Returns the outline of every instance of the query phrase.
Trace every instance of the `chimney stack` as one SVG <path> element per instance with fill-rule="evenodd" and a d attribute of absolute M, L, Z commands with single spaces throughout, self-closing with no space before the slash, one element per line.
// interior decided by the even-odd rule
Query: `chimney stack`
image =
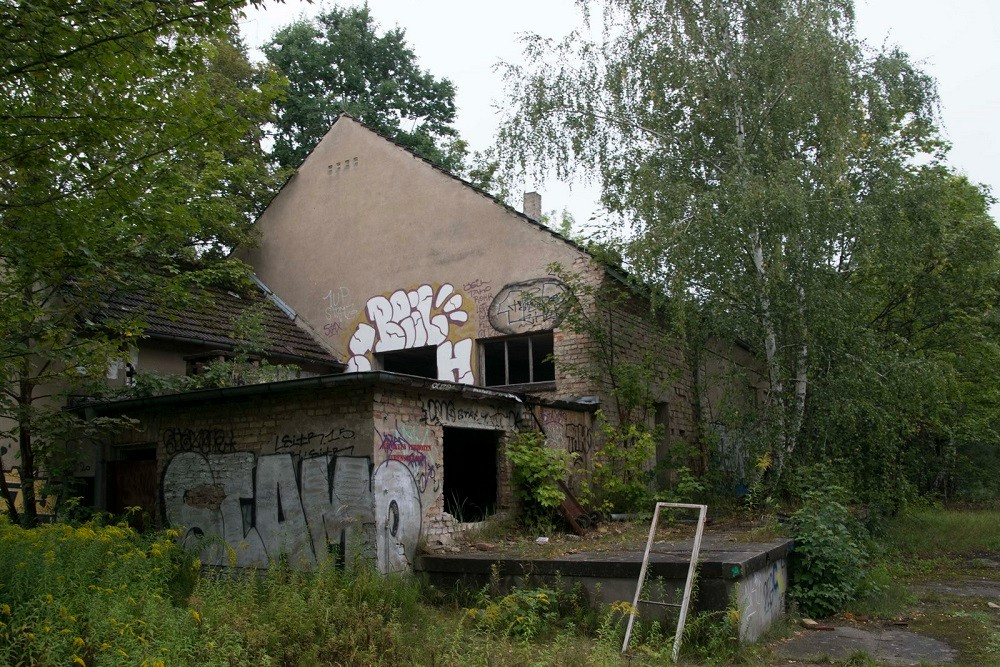
<path fill-rule="evenodd" d="M 542 214 L 541 195 L 537 192 L 525 192 L 523 199 L 523 213 L 528 217 L 537 222 L 541 222 Z"/>

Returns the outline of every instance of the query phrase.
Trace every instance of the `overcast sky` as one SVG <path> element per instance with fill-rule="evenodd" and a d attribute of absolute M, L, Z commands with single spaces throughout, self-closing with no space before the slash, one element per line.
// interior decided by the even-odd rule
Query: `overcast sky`
<path fill-rule="evenodd" d="M 938 81 L 945 137 L 954 145 L 950 157 L 951 164 L 975 182 L 987 184 L 1000 196 L 1000 7 L 996 0 L 956 0 L 948 4 L 939 0 L 857 0 L 857 28 L 860 37 L 877 46 L 887 40 L 898 45 Z M 493 67 L 499 60 L 519 62 L 522 49 L 517 36 L 530 31 L 548 37 L 562 37 L 580 23 L 574 0 L 506 0 L 502 2 L 476 2 L 468 0 L 369 0 L 370 11 L 383 30 L 398 24 L 405 29 L 407 41 L 419 59 L 419 65 L 436 76 L 453 80 L 457 88 L 457 129 L 476 151 L 491 146 L 497 124 L 496 105 L 502 104 L 502 79 Z M 243 36 L 253 49 L 266 42 L 277 29 L 302 16 L 311 16 L 332 5 L 291 0 L 282 4 L 268 4 L 264 10 L 251 10 L 242 25 Z M 548 181 L 525 184 L 525 190 L 537 189 L 542 193 L 544 210 L 568 208 L 581 223 L 594 208 L 595 191 L 583 185 L 569 186 Z M 1000 205 L 992 208 L 994 219 L 1000 219 Z M 341 1 L 338 5 L 359 5 L 364 3 Z"/>

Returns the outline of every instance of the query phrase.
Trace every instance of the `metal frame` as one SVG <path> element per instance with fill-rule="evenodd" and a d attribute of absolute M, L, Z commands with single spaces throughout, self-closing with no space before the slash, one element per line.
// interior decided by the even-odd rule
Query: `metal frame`
<path fill-rule="evenodd" d="M 621 652 L 625 653 L 628 647 L 640 598 L 642 588 L 645 582 L 648 566 L 649 556 L 654 539 L 661 508 L 688 509 L 699 509 L 699 516 L 683 597 L 681 604 L 647 601 L 648 604 L 657 604 L 662 606 L 679 607 L 680 611 L 673 646 L 672 660 L 676 664 L 678 660 L 682 636 L 693 587 L 694 580 L 707 512 L 707 505 L 657 502 L 655 508 L 634 597 L 632 607 Z"/>

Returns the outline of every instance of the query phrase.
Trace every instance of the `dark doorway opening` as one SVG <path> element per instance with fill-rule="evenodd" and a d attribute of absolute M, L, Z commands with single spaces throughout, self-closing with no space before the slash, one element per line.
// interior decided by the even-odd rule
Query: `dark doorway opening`
<path fill-rule="evenodd" d="M 498 466 L 499 432 L 494 431 L 445 427 L 443 436 L 444 464 L 444 496 L 445 510 L 461 522 L 471 522 L 480 521 L 496 512 L 498 497 Z"/>
<path fill-rule="evenodd" d="M 156 450 L 154 446 L 118 447 L 113 453 L 115 460 L 107 462 L 107 508 L 112 514 L 126 515 L 130 525 L 140 531 L 153 526 L 151 519 L 155 508 L 157 481 L 157 471 Z"/>
<path fill-rule="evenodd" d="M 382 353 L 379 357 L 382 370 L 398 373 L 434 379 L 438 378 L 437 363 L 437 348 L 433 346 L 421 347 Z"/>

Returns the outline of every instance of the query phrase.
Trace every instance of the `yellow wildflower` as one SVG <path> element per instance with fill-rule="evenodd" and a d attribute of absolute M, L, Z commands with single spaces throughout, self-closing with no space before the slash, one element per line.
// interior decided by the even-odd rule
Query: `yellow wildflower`
<path fill-rule="evenodd" d="M 191 610 L 192 615 L 195 621 L 199 623 L 201 622 L 200 613 L 196 610 Z"/>
<path fill-rule="evenodd" d="M 86 664 L 84 660 L 79 656 L 78 655 L 74 655 L 71 661 L 75 664 L 82 665 L 80 666 L 86 667 Z"/>
<path fill-rule="evenodd" d="M 11 607 L 7 604 L 4 604 L 0 605 L 0 613 L 2 613 L 6 615 L 11 615 Z"/>

